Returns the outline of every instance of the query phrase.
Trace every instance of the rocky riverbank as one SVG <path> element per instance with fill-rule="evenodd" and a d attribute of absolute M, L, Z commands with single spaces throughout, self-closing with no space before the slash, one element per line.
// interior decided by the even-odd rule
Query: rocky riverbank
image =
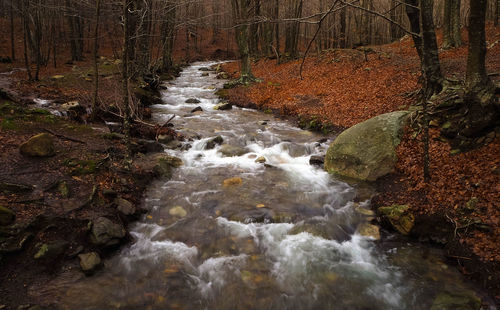
<path fill-rule="evenodd" d="M 129 223 L 139 218 L 144 211 L 139 207 L 143 192 L 153 179 L 170 177 L 173 169 L 182 163 L 163 153 L 163 146 L 157 142 L 136 138 L 131 139 L 130 154 L 121 134 L 109 133 L 109 129 L 100 125 L 89 126 L 53 115 L 47 111 L 0 98 L 0 154 L 0 266 L 0 308 L 15 309 L 20 306 L 24 309 L 36 309 L 36 297 L 43 288 L 43 284 L 64 272 L 89 275 L 101 267 L 104 259 L 131 240 L 127 230 Z M 179 138 L 172 129 L 162 134 L 171 136 L 169 141 Z"/>

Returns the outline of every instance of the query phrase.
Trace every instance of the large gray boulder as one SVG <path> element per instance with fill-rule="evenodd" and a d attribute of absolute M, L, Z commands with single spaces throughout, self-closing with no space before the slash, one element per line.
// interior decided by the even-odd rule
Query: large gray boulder
<path fill-rule="evenodd" d="M 394 168 L 397 161 L 396 148 L 399 145 L 403 129 L 409 114 L 407 111 L 398 111 L 390 113 L 383 114 L 356 125 L 346 130 L 339 135 L 330 146 L 325 157 L 325 169 L 330 173 L 342 176 L 365 181 L 374 181 L 379 178 L 394 171 Z"/>

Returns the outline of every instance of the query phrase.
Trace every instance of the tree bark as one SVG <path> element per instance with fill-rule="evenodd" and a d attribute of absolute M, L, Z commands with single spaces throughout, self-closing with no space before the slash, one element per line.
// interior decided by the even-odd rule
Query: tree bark
<path fill-rule="evenodd" d="M 442 84 L 443 78 L 440 65 L 437 43 L 433 18 L 433 0 L 421 0 L 421 19 L 422 39 L 423 43 L 422 48 L 422 68 L 424 79 L 424 90 L 426 94 L 425 98 L 427 99 L 434 94 L 439 93 L 442 89 Z"/>
<path fill-rule="evenodd" d="M 444 6 L 443 25 L 443 43 L 442 45 L 443 49 L 446 49 L 458 47 L 462 44 L 461 37 L 460 28 L 460 12 L 461 0 L 445 0 Z"/>
<path fill-rule="evenodd" d="M 162 35 L 162 71 L 166 72 L 170 70 L 173 64 L 172 56 L 174 43 L 174 38 L 175 30 L 174 32 L 175 23 L 176 9 L 176 5 L 175 1 L 167 1 L 165 11 L 165 15 L 161 31 Z"/>
<path fill-rule="evenodd" d="M 251 0 L 231 0 L 234 21 L 235 23 L 235 35 L 240 55 L 241 61 L 241 77 L 240 79 L 242 83 L 247 83 L 255 79 L 252 73 L 251 68 L 249 53 L 249 46 L 248 42 L 249 38 L 247 20 L 248 22 L 248 12 Z"/>
<path fill-rule="evenodd" d="M 99 76 L 98 59 L 99 37 L 99 30 L 100 8 L 100 0 L 96 0 L 95 5 L 96 22 L 94 30 L 94 49 L 93 53 L 94 65 L 94 89 L 92 105 L 91 110 L 92 110 L 91 117 L 92 120 L 96 120 L 95 119 L 97 112 L 98 99 L 99 83 Z"/>
<path fill-rule="evenodd" d="M 478 89 L 482 89 L 490 84 L 490 81 L 487 75 L 485 64 L 485 59 L 487 50 L 486 45 L 485 22 L 487 0 L 475 0 L 470 2 L 469 34 L 469 42 L 466 77 L 466 87 L 468 92 L 478 92 Z"/>
<path fill-rule="evenodd" d="M 420 25 L 420 14 L 418 6 L 419 6 L 419 0 L 405 0 L 406 6 L 406 13 L 409 19 L 411 32 L 415 34 L 420 34 L 421 30 Z M 423 45 L 421 36 L 416 35 L 411 35 L 414 42 L 415 47 L 421 61 L 422 62 L 423 57 L 422 53 L 422 49 Z"/>
<path fill-rule="evenodd" d="M 16 60 L 15 49 L 15 39 L 14 20 L 14 2 L 15 1 L 11 0 L 10 11 L 10 30 L 11 50 L 11 57 L 12 61 L 15 61 Z"/>
<path fill-rule="evenodd" d="M 130 41 L 129 38 L 129 14 L 130 0 L 123 0 L 123 41 L 122 64 L 122 93 L 124 113 L 123 124 L 123 128 L 127 146 L 128 150 L 130 150 L 130 131 L 131 111 L 129 99 L 129 70 L 128 66 L 129 48 Z"/>

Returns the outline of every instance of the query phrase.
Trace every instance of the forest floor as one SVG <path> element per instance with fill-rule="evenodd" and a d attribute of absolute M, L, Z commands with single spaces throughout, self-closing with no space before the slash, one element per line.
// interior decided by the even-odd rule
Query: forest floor
<path fill-rule="evenodd" d="M 385 46 L 373 46 L 368 50 L 332 50 L 309 56 L 305 62 L 301 79 L 300 74 L 301 60 L 291 61 L 278 65 L 276 60 L 260 59 L 252 64 L 253 74 L 263 81 L 252 85 L 222 91 L 223 95 L 232 103 L 242 106 L 268 110 L 281 114 L 296 116 L 303 127 L 321 130 L 344 129 L 383 113 L 406 109 L 416 103 L 416 93 L 420 86 L 418 82 L 420 74 L 419 62 L 411 38 L 406 37 L 399 41 Z M 450 225 L 454 234 L 453 239 L 446 248 L 450 259 L 465 274 L 485 284 L 500 302 L 500 127 L 491 132 L 483 146 L 468 152 L 456 154 L 447 142 L 440 137 L 438 127 L 431 129 L 430 158 L 431 181 L 424 183 L 421 135 L 416 136 L 411 132 L 406 133 L 398 150 L 399 161 L 395 173 L 380 181 L 378 186 L 381 194 L 373 200 L 374 207 L 397 204 L 409 204 L 413 212 L 429 219 L 435 215 Z M 443 72 L 447 78 L 464 81 L 465 76 L 467 45 L 467 34 L 463 33 L 464 45 L 460 48 L 440 52 L 440 58 Z M 493 81 L 498 84 L 500 80 L 500 28 L 489 25 L 487 29 L 488 51 L 486 65 Z M 239 62 L 224 64 L 223 69 L 234 78 L 238 78 Z M 429 229 L 440 221 L 430 221 Z M 438 33 L 438 42 L 442 39 Z"/>

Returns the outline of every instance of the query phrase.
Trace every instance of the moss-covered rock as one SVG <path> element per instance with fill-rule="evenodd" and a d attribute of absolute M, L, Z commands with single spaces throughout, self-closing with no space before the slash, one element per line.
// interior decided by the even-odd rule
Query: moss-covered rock
<path fill-rule="evenodd" d="M 55 151 L 54 142 L 52 136 L 46 133 L 42 133 L 32 137 L 28 140 L 22 144 L 21 143 L 20 150 L 21 154 L 28 156 L 37 157 L 47 157 L 55 155 Z"/>
<path fill-rule="evenodd" d="M 98 253 L 94 252 L 90 252 L 90 253 L 79 254 L 78 256 L 80 260 L 80 265 L 83 272 L 87 274 L 91 274 L 92 273 L 101 266 L 101 259 Z"/>
<path fill-rule="evenodd" d="M 119 244 L 126 234 L 124 227 L 120 224 L 113 223 L 112 221 L 104 217 L 100 217 L 93 222 L 90 236 L 92 243 L 101 246 L 111 246 Z"/>
<path fill-rule="evenodd" d="M 365 181 L 373 181 L 389 173 L 393 172 L 397 161 L 396 148 L 399 144 L 403 128 L 406 122 L 409 112 L 405 111 L 399 111 L 381 115 L 356 125 L 341 133 L 330 146 L 325 157 L 325 168 L 329 173 Z"/>
<path fill-rule="evenodd" d="M 457 292 L 450 292 L 440 293 L 435 299 L 431 308 L 431 310 L 479 310 L 481 307 L 481 300 L 473 292 L 469 291 L 459 291 Z"/>
<path fill-rule="evenodd" d="M 387 206 L 378 208 L 378 212 L 389 221 L 392 227 L 396 230 L 402 234 L 407 235 L 410 233 L 414 225 L 415 219 L 413 214 L 409 210 L 409 205 L 393 205 L 391 206 Z"/>

